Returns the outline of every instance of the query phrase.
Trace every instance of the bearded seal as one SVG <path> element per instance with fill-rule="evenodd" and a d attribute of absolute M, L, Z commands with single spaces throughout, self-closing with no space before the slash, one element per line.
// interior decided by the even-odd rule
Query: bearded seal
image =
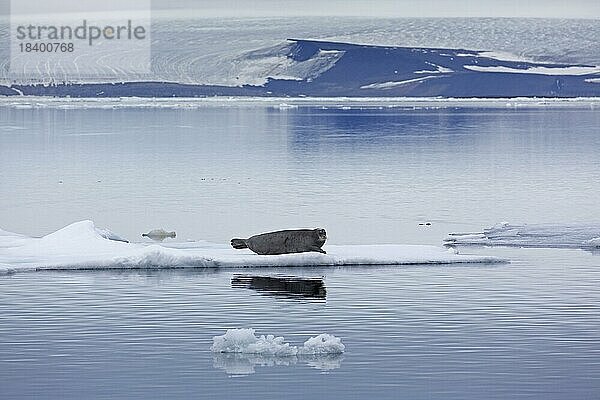
<path fill-rule="evenodd" d="M 255 235 L 247 239 L 241 239 L 235 238 L 231 240 L 231 246 L 236 249 L 241 249 L 248 248 L 252 251 L 260 255 L 272 255 L 307 252 L 317 252 L 325 254 L 327 253 L 321 248 L 324 244 L 327 238 L 325 229 L 319 228 L 313 229 L 285 230 Z"/>
<path fill-rule="evenodd" d="M 147 237 L 153 240 L 158 241 L 162 241 L 167 238 L 175 238 L 177 233 L 173 231 L 169 232 L 168 232 L 162 229 L 155 229 L 141 235 L 143 237 Z"/>

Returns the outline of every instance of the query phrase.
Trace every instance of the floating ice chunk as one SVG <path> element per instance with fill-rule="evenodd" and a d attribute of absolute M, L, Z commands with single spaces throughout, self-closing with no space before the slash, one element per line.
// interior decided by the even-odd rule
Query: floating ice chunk
<path fill-rule="evenodd" d="M 305 341 L 303 345 L 299 350 L 299 354 L 323 355 L 321 354 L 339 354 L 343 353 L 345 349 L 345 345 L 341 341 L 341 339 L 329 334 L 324 333 L 319 335 L 315 337 L 312 337 Z"/>
<path fill-rule="evenodd" d="M 251 328 L 244 329 L 230 329 L 223 335 L 213 337 L 213 344 L 210 351 L 217 353 L 231 353 L 254 354 L 283 357 L 302 355 L 315 355 L 340 354 L 344 352 L 345 348 L 340 338 L 327 334 L 321 334 L 315 337 L 311 337 L 304 343 L 302 347 L 293 346 L 286 342 L 283 337 L 277 337 L 273 335 L 262 335 L 259 337 L 255 335 L 255 330 Z"/>
<path fill-rule="evenodd" d="M 446 73 L 450 73 L 454 72 L 452 69 L 441 66 L 431 63 L 426 63 L 436 68 L 436 70 L 422 70 L 412 72 L 415 74 L 429 74 Z"/>
<path fill-rule="evenodd" d="M 537 247 L 576 248 L 595 247 L 600 241 L 600 224 L 592 225 L 553 225 L 549 224 L 513 225 L 503 222 L 481 232 L 467 233 L 451 233 L 445 240 L 446 245 L 471 245 L 502 246 Z"/>
<path fill-rule="evenodd" d="M 278 356 L 293 356 L 298 354 L 298 348 L 285 342 L 283 337 L 277 337 L 271 335 L 256 337 L 255 330 L 251 328 L 245 329 L 230 329 L 223 335 L 213 337 L 213 344 L 211 347 L 211 352 L 222 353 L 232 353 L 255 354 Z"/>

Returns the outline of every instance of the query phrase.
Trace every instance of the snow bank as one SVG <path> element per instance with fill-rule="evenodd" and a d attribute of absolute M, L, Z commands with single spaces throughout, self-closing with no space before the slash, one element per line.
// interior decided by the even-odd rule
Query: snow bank
<path fill-rule="evenodd" d="M 441 247 L 412 245 L 331 245 L 323 247 L 329 254 L 309 253 L 263 256 L 255 254 L 248 250 L 234 250 L 227 244 L 216 244 L 203 241 L 188 243 L 184 245 L 168 244 L 128 243 L 119 240 L 118 235 L 96 228 L 92 221 L 79 221 L 39 239 L 3 231 L 0 236 L 0 272 L 11 272 L 52 269 L 112 269 L 129 268 L 228 267 L 328 266 L 428 264 L 475 263 L 493 263 L 506 261 L 493 257 L 454 254 Z"/>
<path fill-rule="evenodd" d="M 223 335 L 213 337 L 213 344 L 210 350 L 215 353 L 232 353 L 253 354 L 282 357 L 301 355 L 316 355 L 339 354 L 344 353 L 345 347 L 339 338 L 328 334 L 321 334 L 315 337 L 312 337 L 305 341 L 302 347 L 293 346 L 285 342 L 284 338 L 271 335 L 257 337 L 253 328 L 245 329 L 230 329 Z"/>
<path fill-rule="evenodd" d="M 451 233 L 445 241 L 446 245 L 471 245 L 502 246 L 535 247 L 576 248 L 583 248 L 596 247 L 600 245 L 600 224 L 592 225 L 553 225 L 549 224 L 529 225 L 514 225 L 504 222 L 480 232 L 470 233 Z"/>

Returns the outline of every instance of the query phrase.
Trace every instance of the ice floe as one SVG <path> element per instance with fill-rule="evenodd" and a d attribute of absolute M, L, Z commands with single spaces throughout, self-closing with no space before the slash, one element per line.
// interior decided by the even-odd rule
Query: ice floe
<path fill-rule="evenodd" d="M 495 257 L 457 254 L 442 247 L 421 245 L 328 245 L 324 247 L 328 254 L 309 253 L 261 256 L 246 250 L 234 250 L 227 244 L 218 244 L 201 241 L 178 244 L 167 244 L 128 243 L 121 241 L 107 239 L 106 236 L 117 237 L 113 234 L 107 235 L 107 231 L 96 228 L 92 221 L 87 220 L 74 223 L 40 238 L 35 238 L 4 231 L 0 232 L 0 273 L 52 269 L 100 269 L 210 267 L 269 267 L 377 265 L 477 263 L 495 263 L 507 261 Z"/>
<path fill-rule="evenodd" d="M 329 334 L 323 334 L 307 339 L 301 347 L 291 345 L 285 341 L 284 337 L 271 335 L 267 335 L 255 336 L 255 329 L 249 328 L 243 329 L 228 329 L 224 335 L 213 337 L 213 344 L 210 351 L 217 353 L 234 353 L 253 354 L 284 357 L 288 356 L 305 355 L 316 355 L 339 354 L 345 352 L 345 346 L 341 341 L 341 339 Z"/>
<path fill-rule="evenodd" d="M 213 354 L 213 364 L 215 368 L 221 369 L 231 375 L 247 375 L 255 372 L 255 366 L 288 366 L 303 362 L 316 369 L 323 371 L 329 371 L 340 367 L 345 347 L 340 338 L 325 333 L 307 339 L 302 346 L 294 346 L 287 342 L 282 336 L 266 335 L 257 336 L 252 328 L 228 329 L 224 335 L 213 337 L 213 343 L 211 347 Z"/>
<path fill-rule="evenodd" d="M 515 225 L 503 222 L 481 232 L 463 233 L 451 233 L 445 241 L 445 245 L 475 245 L 498 246 L 537 247 L 572 248 L 592 248 L 600 246 L 600 224 L 555 225 L 550 224 Z"/>

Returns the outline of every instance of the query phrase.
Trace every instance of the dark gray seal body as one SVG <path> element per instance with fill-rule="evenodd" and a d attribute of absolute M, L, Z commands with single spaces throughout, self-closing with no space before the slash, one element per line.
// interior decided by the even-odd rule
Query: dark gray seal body
<path fill-rule="evenodd" d="M 242 249 L 247 248 L 260 255 L 272 255 L 307 252 L 319 252 L 325 254 L 327 253 L 321 248 L 324 244 L 327 238 L 325 230 L 320 228 L 313 229 L 285 230 L 255 235 L 247 239 L 231 239 L 231 245 L 236 249 Z"/>

